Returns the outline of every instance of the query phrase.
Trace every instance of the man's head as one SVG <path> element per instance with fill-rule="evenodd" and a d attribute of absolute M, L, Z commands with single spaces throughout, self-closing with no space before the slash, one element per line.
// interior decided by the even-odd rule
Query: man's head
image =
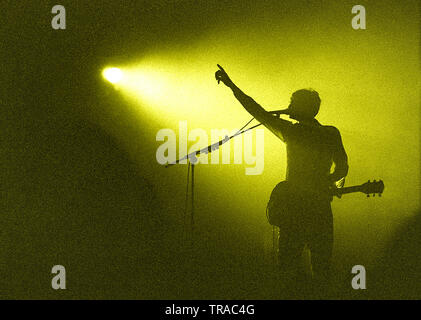
<path fill-rule="evenodd" d="M 310 120 L 314 118 L 317 114 L 319 110 L 321 101 L 318 92 L 311 89 L 300 89 L 302 90 L 295 91 L 292 95 L 290 104 L 288 108 L 290 118 L 300 121 L 303 120 Z"/>

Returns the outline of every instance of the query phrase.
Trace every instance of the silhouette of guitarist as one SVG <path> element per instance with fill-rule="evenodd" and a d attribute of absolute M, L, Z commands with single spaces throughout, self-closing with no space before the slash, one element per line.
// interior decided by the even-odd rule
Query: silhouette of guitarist
<path fill-rule="evenodd" d="M 290 105 L 284 113 L 288 114 L 290 118 L 299 121 L 295 123 L 282 119 L 268 112 L 236 86 L 222 67 L 218 64 L 219 70 L 215 73 L 216 81 L 221 81 L 233 91 L 234 95 L 247 111 L 286 144 L 287 150 L 287 165 L 286 180 L 289 187 L 289 204 L 290 212 L 279 228 L 279 253 L 281 273 L 284 277 L 284 283 L 288 283 L 286 290 L 293 290 L 295 282 L 300 271 L 300 261 L 303 249 L 307 245 L 311 253 L 311 260 L 315 289 L 322 291 L 327 288 L 329 277 L 329 271 L 333 242 L 333 218 L 331 208 L 332 197 L 329 190 L 333 185 L 342 186 L 348 172 L 347 155 L 344 149 L 339 130 L 335 127 L 322 125 L 314 118 L 318 113 L 321 101 L 317 92 L 313 90 L 302 89 L 292 93 Z M 333 173 L 330 171 L 334 163 Z"/>

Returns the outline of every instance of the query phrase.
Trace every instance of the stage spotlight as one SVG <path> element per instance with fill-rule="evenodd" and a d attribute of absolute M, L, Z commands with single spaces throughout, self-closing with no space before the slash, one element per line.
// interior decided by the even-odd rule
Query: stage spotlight
<path fill-rule="evenodd" d="M 123 77 L 123 72 L 118 68 L 108 68 L 103 71 L 103 75 L 106 80 L 114 84 L 115 83 L 119 82 Z"/>

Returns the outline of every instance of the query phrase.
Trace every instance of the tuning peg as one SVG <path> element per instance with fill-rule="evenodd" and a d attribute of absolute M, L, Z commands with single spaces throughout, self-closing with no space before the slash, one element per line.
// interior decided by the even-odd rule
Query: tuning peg
<path fill-rule="evenodd" d="M 367 197 L 370 197 L 369 193 L 368 195 L 367 193 Z"/>
<path fill-rule="evenodd" d="M 373 197 L 375 197 L 375 193 L 373 193 Z"/>
<path fill-rule="evenodd" d="M 381 197 L 381 193 L 379 193 L 378 196 Z"/>
<path fill-rule="evenodd" d="M 372 181 L 375 183 L 376 183 L 376 180 Z"/>

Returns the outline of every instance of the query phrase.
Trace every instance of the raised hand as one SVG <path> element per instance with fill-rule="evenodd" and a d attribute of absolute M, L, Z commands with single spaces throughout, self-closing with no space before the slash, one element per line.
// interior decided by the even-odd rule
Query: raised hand
<path fill-rule="evenodd" d="M 218 64 L 217 65 L 219 69 L 215 74 L 215 77 L 219 84 L 220 80 L 221 81 L 227 86 L 230 87 L 234 84 L 233 83 L 226 72 L 223 68 L 223 67 Z"/>

